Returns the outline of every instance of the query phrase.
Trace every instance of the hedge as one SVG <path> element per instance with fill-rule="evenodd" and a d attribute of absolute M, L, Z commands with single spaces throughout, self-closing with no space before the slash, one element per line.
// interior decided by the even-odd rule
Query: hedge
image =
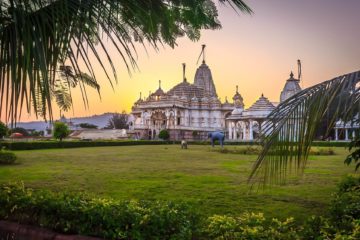
<path fill-rule="evenodd" d="M 18 141 L 0 141 L 0 149 L 4 147 L 9 150 L 35 150 L 42 149 L 65 148 L 93 147 L 114 146 L 124 146 L 147 145 L 152 145 L 175 144 L 180 144 L 180 141 L 166 141 L 144 140 L 107 140 L 85 141 L 74 140 L 72 141 L 61 141 L 63 142 L 55 141 L 28 141 L 24 142 Z M 313 142 L 312 146 L 329 147 L 344 147 L 348 146 L 349 142 Z M 239 146 L 250 145 L 258 145 L 258 142 L 225 142 L 225 145 Z M 210 145 L 210 141 L 189 141 L 189 145 Z"/>
<path fill-rule="evenodd" d="M 198 222 L 197 216 L 187 205 L 178 203 L 166 202 L 119 201 L 111 199 L 94 198 L 84 194 L 54 193 L 47 191 L 34 191 L 25 187 L 20 183 L 0 186 L 0 219 L 38 226 L 44 227 L 61 233 L 86 235 L 108 239 L 185 239 L 191 239 Z"/>

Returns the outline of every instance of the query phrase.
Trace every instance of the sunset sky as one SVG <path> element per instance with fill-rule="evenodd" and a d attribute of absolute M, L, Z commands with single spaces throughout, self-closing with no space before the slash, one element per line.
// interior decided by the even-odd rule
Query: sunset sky
<path fill-rule="evenodd" d="M 109 43 L 109 49 L 117 68 L 119 81 L 113 89 L 99 68 L 98 73 L 98 79 L 101 84 L 101 100 L 95 91 L 88 90 L 90 109 L 85 109 L 79 92 L 74 91 L 74 110 L 64 114 L 68 117 L 86 116 L 108 112 L 130 111 L 132 105 L 139 97 L 139 92 L 146 96 L 158 88 L 158 80 L 162 80 L 162 88 L 166 91 L 182 80 L 182 62 L 187 64 L 187 79 L 192 83 L 197 66 L 196 62 L 201 50 L 201 44 L 206 44 L 206 61 L 212 72 L 218 95 L 223 101 L 227 95 L 230 100 L 235 93 L 235 86 L 239 84 L 239 90 L 244 99 L 246 107 L 250 106 L 262 93 L 272 101 L 279 101 L 279 95 L 292 69 L 297 76 L 297 59 L 301 59 L 303 66 L 303 79 L 302 86 L 307 87 L 334 77 L 360 69 L 360 13 L 360 0 L 246 0 L 255 13 L 252 15 L 237 14 L 229 7 L 219 6 L 219 18 L 223 26 L 222 30 L 208 31 L 203 31 L 201 39 L 197 42 L 193 42 L 185 38 L 178 39 L 178 45 L 174 50 L 169 47 L 161 48 L 157 51 L 147 47 L 147 53 L 141 46 L 137 49 L 139 54 L 137 62 L 140 70 L 135 70 L 129 75 L 120 57 Z M 24 113 L 21 121 L 35 120 L 35 116 Z M 55 110 L 55 118 L 59 117 L 59 111 Z"/>

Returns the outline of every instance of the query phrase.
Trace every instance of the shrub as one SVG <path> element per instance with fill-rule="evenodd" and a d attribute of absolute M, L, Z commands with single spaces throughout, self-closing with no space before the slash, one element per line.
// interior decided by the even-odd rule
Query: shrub
<path fill-rule="evenodd" d="M 68 126 L 65 123 L 61 122 L 55 122 L 53 126 L 53 137 L 56 139 L 60 139 L 58 140 L 62 141 L 62 139 L 67 137 L 70 133 Z"/>
<path fill-rule="evenodd" d="M 93 124 L 87 123 L 81 123 L 78 125 L 82 128 L 89 129 L 97 129 L 98 127 L 98 126 Z"/>
<path fill-rule="evenodd" d="M 0 150 L 0 164 L 11 164 L 15 163 L 16 159 L 17 159 L 16 155 L 12 152 L 3 150 Z"/>
<path fill-rule="evenodd" d="M 4 138 L 2 137 L 4 137 L 8 135 L 8 129 L 6 125 L 2 122 L 0 120 L 0 140 Z"/>
<path fill-rule="evenodd" d="M 156 202 L 118 201 L 110 199 L 93 198 L 87 195 L 81 194 L 56 193 L 41 191 L 35 191 L 25 188 L 23 184 L 12 184 L 0 186 L 0 218 L 45 227 L 60 232 L 72 234 L 78 234 L 101 237 L 107 239 L 191 239 L 192 235 L 192 230 L 198 221 L 194 213 L 187 205 L 168 202 Z"/>
<path fill-rule="evenodd" d="M 260 153 L 262 149 L 261 148 L 260 146 L 251 146 L 253 145 L 245 147 L 231 149 L 227 148 L 217 149 L 212 149 L 212 151 L 214 151 L 222 153 L 238 154 L 249 155 L 256 155 Z"/>
<path fill-rule="evenodd" d="M 170 137 L 169 132 L 168 131 L 164 129 L 165 130 L 161 130 L 159 134 L 159 138 L 164 140 L 168 140 Z"/>
<path fill-rule="evenodd" d="M 282 222 L 276 219 L 269 220 L 268 222 L 262 213 L 250 213 L 246 212 L 238 217 L 222 216 L 216 215 L 208 218 L 208 223 L 205 230 L 209 238 L 218 240 L 237 239 L 241 240 L 250 239 L 256 240 L 257 239 L 299 239 L 295 223 L 293 218 L 290 218 Z"/>
<path fill-rule="evenodd" d="M 360 221 L 360 177 L 347 176 L 339 185 L 339 191 L 335 194 L 330 207 L 331 220 L 337 228 L 348 230 L 353 228 L 354 220 Z"/>
<path fill-rule="evenodd" d="M 330 155 L 335 155 L 335 151 L 331 148 L 330 147 L 328 148 L 316 148 L 312 147 L 309 154 L 312 155 L 321 155 L 325 156 Z"/>

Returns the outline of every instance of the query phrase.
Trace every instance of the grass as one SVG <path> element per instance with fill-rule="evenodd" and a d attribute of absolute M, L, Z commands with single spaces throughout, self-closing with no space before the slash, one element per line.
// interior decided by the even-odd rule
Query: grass
<path fill-rule="evenodd" d="M 208 146 L 189 146 L 189 150 L 181 150 L 179 145 L 156 145 L 154 146 L 132 146 L 65 149 L 36 150 L 30 151 L 17 151 L 18 164 L 10 166 L 0 166 L 0 183 L 23 181 L 26 186 L 41 189 L 49 189 L 55 191 L 83 191 L 102 196 L 126 200 L 130 199 L 151 200 L 169 200 L 190 202 L 205 215 L 218 214 L 238 214 L 244 211 L 264 212 L 267 216 L 283 218 L 293 216 L 301 221 L 310 215 L 326 214 L 326 208 L 330 201 L 332 193 L 336 190 L 336 186 L 343 176 L 353 172 L 354 168 L 343 165 L 343 161 L 347 153 L 344 148 L 334 148 L 336 155 L 326 156 L 310 156 L 308 167 L 303 177 L 299 177 L 287 185 L 283 186 L 275 186 L 264 191 L 254 192 L 249 192 L 249 187 L 246 183 L 252 165 L 257 155 L 225 154 L 214 151 Z"/>

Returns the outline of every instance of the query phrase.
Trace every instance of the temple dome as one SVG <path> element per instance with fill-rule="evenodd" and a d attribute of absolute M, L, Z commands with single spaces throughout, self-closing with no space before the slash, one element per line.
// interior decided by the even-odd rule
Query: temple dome
<path fill-rule="evenodd" d="M 202 98 L 205 96 L 204 89 L 184 81 L 178 84 L 168 91 L 167 94 L 171 95 L 182 96 L 186 96 L 187 98 L 191 98 L 194 96 L 196 96 L 198 98 Z"/>
<path fill-rule="evenodd" d="M 194 85 L 196 85 L 198 87 L 203 88 L 208 95 L 217 97 L 216 89 L 214 84 L 211 71 L 209 67 L 203 62 L 198 68 L 196 71 L 194 81 Z"/>
<path fill-rule="evenodd" d="M 151 95 L 156 96 L 164 96 L 165 94 L 166 93 L 162 90 L 161 85 L 161 80 L 159 80 L 159 86 L 157 90 Z"/>
<path fill-rule="evenodd" d="M 156 96 L 161 96 L 165 95 L 165 92 L 160 88 L 159 88 L 152 94 Z"/>
<path fill-rule="evenodd" d="M 262 115 L 266 116 L 270 113 L 275 109 L 275 106 L 262 94 L 260 98 L 249 108 L 244 111 L 244 115 Z"/>
<path fill-rule="evenodd" d="M 300 88 L 299 82 L 300 80 L 294 78 L 294 75 L 291 71 L 290 77 L 286 82 L 286 83 L 280 96 L 280 102 L 282 102 L 286 100 L 291 97 L 297 93 L 301 91 L 301 86 Z"/>

